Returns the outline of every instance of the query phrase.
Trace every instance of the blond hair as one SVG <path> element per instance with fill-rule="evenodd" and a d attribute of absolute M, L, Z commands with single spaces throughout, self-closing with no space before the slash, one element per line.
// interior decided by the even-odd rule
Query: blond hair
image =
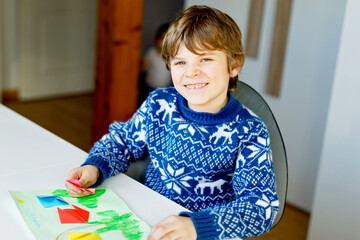
<path fill-rule="evenodd" d="M 161 53 L 168 69 L 170 69 L 170 62 L 173 57 L 175 57 L 182 41 L 188 49 L 197 55 L 199 50 L 216 50 L 223 51 L 227 54 L 228 68 L 229 73 L 235 66 L 242 68 L 245 58 L 243 51 L 243 47 L 241 39 L 242 35 L 238 26 L 232 18 L 226 14 L 216 9 L 206 6 L 200 6 L 194 5 L 179 13 L 176 19 L 171 24 L 163 40 Z M 231 92 L 236 89 L 238 80 L 238 74 L 234 77 L 230 77 L 229 82 L 229 87 L 228 91 Z"/>

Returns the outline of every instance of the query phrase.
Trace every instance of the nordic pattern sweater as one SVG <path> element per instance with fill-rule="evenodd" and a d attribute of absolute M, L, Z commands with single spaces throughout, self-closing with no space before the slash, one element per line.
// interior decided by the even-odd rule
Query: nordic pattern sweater
<path fill-rule="evenodd" d="M 199 239 L 247 238 L 261 235 L 270 229 L 278 210 L 279 203 L 276 191 L 276 185 L 270 145 L 269 133 L 263 121 L 230 95 L 227 105 L 215 114 L 194 112 L 188 108 L 186 100 L 173 88 L 155 90 L 147 99 L 128 122 L 115 122 L 110 125 L 109 133 L 95 144 L 84 164 L 91 164 L 96 166 L 101 170 L 102 176 L 99 183 L 107 178 L 126 171 L 132 161 L 140 160 L 149 153 L 151 160 L 146 172 L 145 185 L 190 210 L 189 212 L 181 212 L 181 216 L 189 216 L 193 220 Z"/>

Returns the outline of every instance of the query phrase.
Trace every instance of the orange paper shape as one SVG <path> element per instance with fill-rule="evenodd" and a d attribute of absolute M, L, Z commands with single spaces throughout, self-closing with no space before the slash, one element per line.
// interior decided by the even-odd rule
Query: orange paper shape
<path fill-rule="evenodd" d="M 85 223 L 88 221 L 89 217 L 89 211 L 82 209 L 74 205 L 71 205 L 76 209 L 63 209 L 57 208 L 61 224 L 78 223 Z"/>
<path fill-rule="evenodd" d="M 65 180 L 68 182 L 80 189 L 88 192 L 92 194 L 96 193 L 95 192 L 95 189 L 93 188 L 82 188 L 80 185 L 79 181 L 76 179 L 73 179 L 69 180 Z"/>
<path fill-rule="evenodd" d="M 69 233 L 69 239 L 72 240 L 101 240 L 101 238 L 98 234 L 90 232 L 86 233 L 77 232 L 75 233 Z"/>

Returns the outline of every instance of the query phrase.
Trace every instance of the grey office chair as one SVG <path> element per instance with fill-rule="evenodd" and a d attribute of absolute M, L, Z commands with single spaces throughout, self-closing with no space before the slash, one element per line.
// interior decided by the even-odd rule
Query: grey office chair
<path fill-rule="evenodd" d="M 272 151 L 274 168 L 277 185 L 277 189 L 278 197 L 280 202 L 279 211 L 273 223 L 272 227 L 275 227 L 278 223 L 283 215 L 287 193 L 288 179 L 288 169 L 286 152 L 284 143 L 279 127 L 273 114 L 270 108 L 266 102 L 258 92 L 247 84 L 239 80 L 236 90 L 232 94 L 235 98 L 239 100 L 243 105 L 250 109 L 258 116 L 264 121 L 269 130 L 270 134 L 271 147 Z"/>
<path fill-rule="evenodd" d="M 245 106 L 250 109 L 265 122 L 269 130 L 274 166 L 275 175 L 277 184 L 277 191 L 280 203 L 279 210 L 272 226 L 273 227 L 277 225 L 281 218 L 284 210 L 287 192 L 288 177 L 287 158 L 284 144 L 281 133 L 275 118 L 270 108 L 266 102 L 258 92 L 244 82 L 239 81 L 237 89 L 231 94 Z M 139 161 L 131 164 L 131 166 L 128 171 L 128 175 L 141 182 L 144 182 L 145 172 L 149 161 L 149 157 L 143 161 Z"/>

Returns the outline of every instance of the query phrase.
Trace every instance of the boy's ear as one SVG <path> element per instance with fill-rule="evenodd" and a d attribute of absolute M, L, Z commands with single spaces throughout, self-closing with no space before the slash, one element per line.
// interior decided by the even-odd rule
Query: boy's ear
<path fill-rule="evenodd" d="M 233 65 L 231 71 L 230 70 L 230 75 L 231 77 L 235 77 L 240 71 L 242 67 L 244 62 L 244 58 L 241 58 L 237 59 Z"/>

